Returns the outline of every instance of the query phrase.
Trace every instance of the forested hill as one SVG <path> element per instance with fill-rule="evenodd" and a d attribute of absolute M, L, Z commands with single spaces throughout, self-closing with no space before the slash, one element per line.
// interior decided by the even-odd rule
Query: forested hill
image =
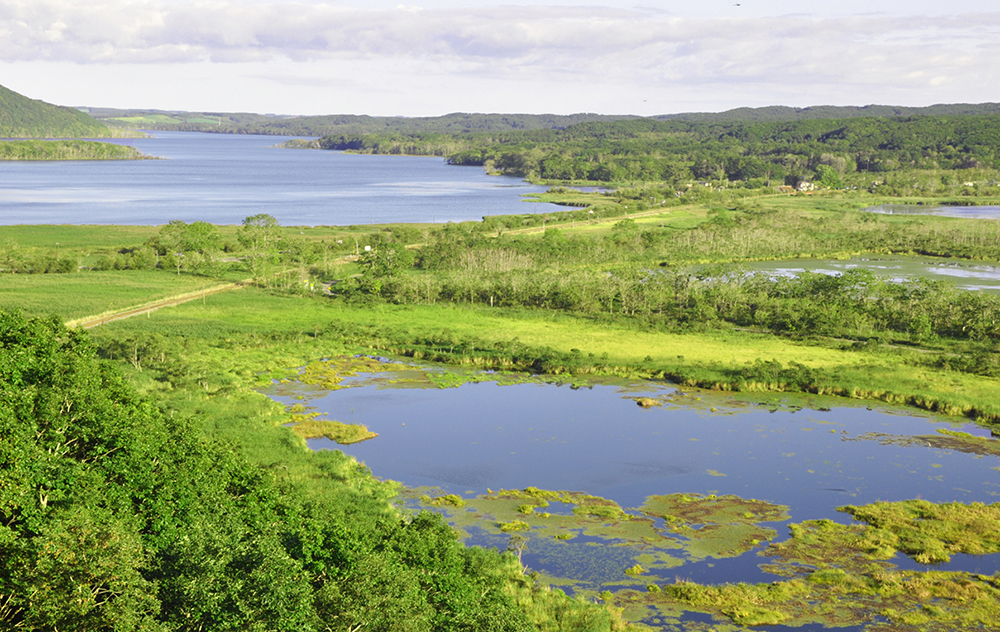
<path fill-rule="evenodd" d="M 88 111 L 98 119 L 112 126 L 158 130 L 194 131 L 221 133 L 287 135 L 296 136 L 325 136 L 339 134 L 355 135 L 393 133 L 451 133 L 545 129 L 562 129 L 579 123 L 597 121 L 612 121 L 638 117 L 601 115 L 584 113 L 567 115 L 541 114 L 486 114 L 454 113 L 433 117 L 418 117 L 351 115 L 333 115 L 296 117 L 265 114 L 147 110 L 124 110 L 105 108 L 93 108 Z"/>
<path fill-rule="evenodd" d="M 910 116 L 970 116 L 1000 113 L 1000 103 L 983 103 L 981 104 L 939 104 L 923 107 L 909 107 L 878 105 L 854 106 L 814 106 L 802 108 L 795 108 L 783 106 L 771 106 L 755 108 L 743 107 L 715 113 L 708 112 L 671 114 L 650 117 L 659 120 L 674 120 L 698 122 L 786 122 L 815 119 L 878 118 Z"/>
<path fill-rule="evenodd" d="M 76 109 L 58 106 L 29 98 L 0 85 L 0 138 L 106 138 L 113 135 L 108 127 L 87 114 Z"/>
<path fill-rule="evenodd" d="M 582 113 L 566 115 L 544 114 L 454 113 L 432 117 L 375 116 L 360 115 L 286 116 L 267 114 L 93 108 L 88 110 L 92 116 L 113 127 L 225 133 L 315 136 L 386 134 L 446 134 L 563 129 L 583 123 L 620 121 L 642 118 L 634 115 L 605 115 Z M 876 105 L 858 106 L 816 106 L 801 108 L 778 106 L 755 108 L 739 108 L 721 112 L 710 112 L 670 114 L 647 117 L 655 120 L 712 123 L 792 122 L 801 120 L 899 117 L 904 116 L 973 116 L 1000 113 L 1000 103 L 984 103 L 980 104 L 942 104 L 925 107 L 909 107 Z"/>

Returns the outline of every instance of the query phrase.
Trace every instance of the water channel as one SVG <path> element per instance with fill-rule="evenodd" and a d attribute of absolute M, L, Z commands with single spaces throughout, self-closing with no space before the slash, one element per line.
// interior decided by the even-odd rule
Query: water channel
<path fill-rule="evenodd" d="M 294 382 L 275 386 L 268 394 L 286 404 L 299 403 L 340 422 L 364 424 L 379 437 L 344 447 L 326 439 L 309 440 L 312 449 L 339 449 L 365 463 L 377 476 L 402 482 L 407 487 L 433 490 L 430 495 L 454 494 L 468 500 L 471 506 L 440 508 L 470 543 L 505 549 L 512 535 L 496 529 L 503 507 L 475 500 L 491 490 L 534 488 L 583 492 L 610 500 L 634 515 L 651 496 L 669 494 L 732 495 L 787 507 L 787 515 L 763 524 L 776 542 L 787 538 L 787 524 L 823 518 L 850 525 L 851 518 L 836 507 L 919 498 L 935 502 L 997 502 L 1000 492 L 999 452 L 985 452 L 948 442 L 941 429 L 964 432 L 988 439 L 990 433 L 975 425 L 943 420 L 909 410 L 845 404 L 844 399 L 800 398 L 754 402 L 707 392 L 684 391 L 663 383 L 567 385 L 536 380 L 488 381 L 438 389 L 433 377 L 446 369 L 386 363 L 384 372 L 357 375 L 332 393 Z M 595 591 L 629 584 L 625 570 L 640 561 L 652 572 L 641 581 L 669 582 L 679 577 L 705 583 L 774 581 L 760 566 L 770 560 L 759 556 L 767 541 L 740 554 L 726 554 L 707 544 L 675 537 L 654 546 L 608 528 L 567 528 L 564 541 L 532 523 L 523 559 L 528 567 L 570 587 Z M 958 556 L 936 569 L 991 573 L 1000 570 L 1000 556 Z M 891 562 L 900 568 L 927 569 L 901 554 Z M 573 507 L 556 501 L 544 510 L 554 515 L 569 513 Z"/>
<path fill-rule="evenodd" d="M 547 190 L 518 178 L 486 175 L 482 168 L 449 166 L 441 158 L 359 155 L 333 151 L 281 149 L 274 146 L 291 137 L 170 132 L 155 132 L 153 138 L 118 140 L 160 160 L 111 161 L 0 162 L 0 225 L 25 224 L 103 224 L 158 225 L 177 220 L 239 225 L 246 216 L 267 212 L 284 225 L 351 225 L 400 222 L 438 222 L 478 220 L 487 215 L 511 215 L 566 210 L 553 204 L 524 203 L 520 196 Z"/>

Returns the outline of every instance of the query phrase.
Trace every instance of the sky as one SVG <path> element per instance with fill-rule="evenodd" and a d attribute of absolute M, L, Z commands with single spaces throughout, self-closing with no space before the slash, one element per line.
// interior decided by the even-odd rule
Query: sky
<path fill-rule="evenodd" d="M 737 107 L 883 104 L 909 106 L 1000 101 L 1000 4 L 995 0 L 829 0 L 821 3 L 808 0 L 523 0 L 507 3 L 474 3 L 467 0 L 109 0 L 0 0 L 0 84 L 27 96 L 60 105 L 198 111 L 270 113 L 292 115 L 349 114 L 432 116 L 453 112 L 655 114 L 721 111 Z"/>

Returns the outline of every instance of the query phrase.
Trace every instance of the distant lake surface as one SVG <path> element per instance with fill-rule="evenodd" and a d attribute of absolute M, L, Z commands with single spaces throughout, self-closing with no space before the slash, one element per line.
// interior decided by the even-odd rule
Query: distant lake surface
<path fill-rule="evenodd" d="M 0 162 L 0 225 L 27 224 L 104 224 L 157 225 L 177 220 L 239 225 L 246 216 L 268 212 L 283 225 L 349 225 L 401 222 L 438 222 L 478 220 L 487 215 L 538 213 L 565 210 L 554 205 L 522 202 L 520 195 L 547 190 L 513 177 L 488 176 L 481 168 L 449 166 L 441 158 L 425 157 L 356 155 L 333 151 L 280 149 L 274 146 L 292 137 L 171 132 L 155 132 L 155 138 L 118 140 L 160 160 L 121 161 Z"/>
<path fill-rule="evenodd" d="M 766 273 L 776 277 L 797 277 L 806 272 L 812 272 L 833 275 L 856 269 L 868 270 L 894 281 L 903 281 L 919 278 L 945 281 L 961 289 L 1000 292 L 1000 266 L 991 263 L 949 258 L 893 255 L 864 255 L 841 260 L 819 259 L 793 259 L 746 263 L 742 266 L 750 271 Z"/>
<path fill-rule="evenodd" d="M 942 206 L 907 204 L 885 204 L 866 208 L 865 211 L 882 214 L 899 215 L 933 215 L 945 217 L 976 219 L 1000 219 L 1000 206 L 992 205 L 968 206 Z"/>

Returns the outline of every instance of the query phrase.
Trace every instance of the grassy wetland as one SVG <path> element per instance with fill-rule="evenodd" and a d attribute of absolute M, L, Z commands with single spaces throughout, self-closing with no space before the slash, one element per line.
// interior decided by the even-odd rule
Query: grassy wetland
<path fill-rule="evenodd" d="M 787 279 L 751 273 L 742 263 L 794 257 L 835 258 L 861 254 L 919 255 L 950 260 L 1000 262 L 1000 223 L 989 220 L 873 214 L 861 209 L 890 200 L 865 191 L 783 196 L 759 191 L 664 191 L 644 184 L 607 193 L 555 189 L 545 197 L 582 210 L 442 225 L 288 228 L 260 215 L 235 228 L 177 222 L 161 227 L 0 227 L 1 308 L 71 321 L 239 280 L 230 290 L 92 329 L 87 336 L 99 357 L 117 363 L 131 388 L 151 401 L 307 498 L 344 497 L 343 484 L 368 499 L 402 498 L 442 513 L 453 526 L 506 550 L 491 572 L 505 577 L 505 595 L 541 629 L 620 629 L 625 618 L 664 629 L 725 629 L 730 626 L 818 624 L 835 627 L 928 630 L 994 626 L 997 619 L 997 575 L 927 568 L 956 556 L 996 554 L 995 505 L 908 500 L 839 506 L 840 522 L 797 514 L 794 506 L 704 489 L 663 489 L 631 507 L 580 489 L 418 490 L 372 479 L 355 460 L 333 450 L 309 451 L 306 442 L 325 436 L 347 447 L 378 446 L 383 432 L 307 402 L 281 405 L 261 392 L 295 382 L 314 393 L 392 382 L 392 387 L 441 389 L 480 381 L 517 385 L 537 380 L 584 386 L 606 379 L 679 384 L 672 394 L 636 395 L 629 405 L 653 414 L 699 401 L 748 402 L 759 409 L 900 406 L 977 428 L 893 435 L 877 428 L 846 438 L 861 446 L 921 447 L 987 460 L 1000 454 L 989 434 L 1000 422 L 1000 299 L 923 278 L 896 280 L 865 269 L 835 276 L 813 273 Z M 725 583 L 664 579 L 687 563 L 715 563 L 750 556 L 774 581 Z M 525 546 L 573 552 L 576 560 L 615 559 L 579 576 L 523 573 Z M 434 371 L 386 370 L 382 356 L 416 365 L 436 363 Z M 1000 204 L 1000 199 L 980 195 L 976 202 Z M 903 557 L 925 568 L 901 567 Z"/>

